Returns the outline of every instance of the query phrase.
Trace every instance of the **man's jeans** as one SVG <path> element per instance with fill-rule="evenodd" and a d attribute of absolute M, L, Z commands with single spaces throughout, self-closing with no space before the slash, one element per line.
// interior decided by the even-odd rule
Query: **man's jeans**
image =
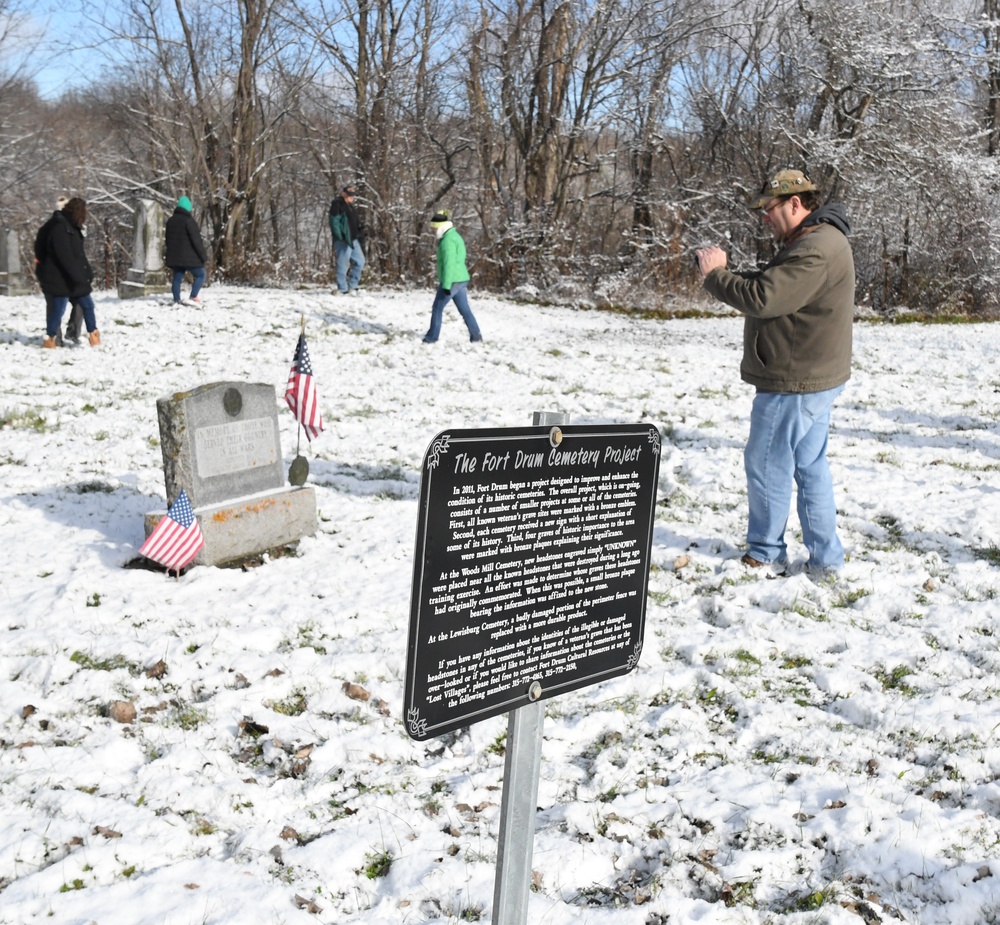
<path fill-rule="evenodd" d="M 193 280 L 190 292 L 189 297 L 193 298 L 197 296 L 206 279 L 206 271 L 204 267 L 172 267 L 172 290 L 173 300 L 178 303 L 181 299 L 180 292 L 183 279 L 186 272 L 190 272 Z"/>
<path fill-rule="evenodd" d="M 360 241 L 355 241 L 353 245 L 343 241 L 335 241 L 334 245 L 336 257 L 336 269 L 337 285 L 340 292 L 344 293 L 359 287 L 362 270 L 365 264 L 365 256 Z M 348 276 L 349 266 L 351 271 Z"/>
<path fill-rule="evenodd" d="M 424 338 L 424 342 L 431 343 L 438 341 L 441 329 L 444 309 L 448 302 L 452 300 L 467 326 L 471 340 L 476 341 L 481 339 L 480 329 L 469 305 L 467 293 L 468 282 L 459 282 L 453 284 L 449 293 L 439 286 L 436 291 L 435 297 L 432 307 L 432 315 L 429 329 Z"/>
<path fill-rule="evenodd" d="M 777 393 L 758 391 L 753 401 L 749 439 L 744 453 L 749 505 L 748 539 L 750 556 L 762 562 L 784 561 L 788 557 L 784 534 L 790 508 L 793 478 L 797 486 L 797 507 L 804 543 L 809 553 L 809 566 L 815 568 L 840 568 L 844 562 L 844 552 L 836 531 L 836 515 L 832 478 L 826 456 L 831 406 L 843 386 L 821 392 L 798 394 Z"/>

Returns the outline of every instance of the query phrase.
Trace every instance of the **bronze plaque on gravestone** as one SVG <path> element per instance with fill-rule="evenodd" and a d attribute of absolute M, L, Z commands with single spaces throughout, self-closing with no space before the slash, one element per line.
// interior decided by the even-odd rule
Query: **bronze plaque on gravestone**
<path fill-rule="evenodd" d="M 589 425 L 446 431 L 433 439 L 423 462 L 411 601 L 405 698 L 406 728 L 411 738 L 423 739 L 633 670 L 641 653 L 661 438 L 653 425 L 631 425 Z"/>

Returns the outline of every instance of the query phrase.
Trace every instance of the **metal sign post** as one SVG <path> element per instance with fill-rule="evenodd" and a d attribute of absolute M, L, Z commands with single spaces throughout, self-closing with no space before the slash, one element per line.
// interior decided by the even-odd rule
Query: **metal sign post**
<path fill-rule="evenodd" d="M 526 925 L 530 890 L 534 832 L 543 738 L 544 703 L 537 701 L 509 712 L 497 863 L 492 920 L 493 925 Z M 532 425 L 564 425 L 569 423 L 569 414 L 556 412 L 534 412 Z"/>
<path fill-rule="evenodd" d="M 492 921 L 493 925 L 526 925 L 531 882 L 533 845 L 543 737 L 544 704 L 540 701 L 511 711 L 508 715 L 508 726 Z"/>

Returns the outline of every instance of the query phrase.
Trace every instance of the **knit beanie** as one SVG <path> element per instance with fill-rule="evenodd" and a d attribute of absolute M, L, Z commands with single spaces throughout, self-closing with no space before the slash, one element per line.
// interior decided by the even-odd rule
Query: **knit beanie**
<path fill-rule="evenodd" d="M 177 206 L 180 208 L 190 213 L 192 210 L 192 203 L 189 197 L 183 196 L 178 199 Z"/>
<path fill-rule="evenodd" d="M 440 210 L 433 215 L 430 222 L 430 225 L 432 229 L 436 230 L 443 225 L 451 222 L 449 210 Z"/>

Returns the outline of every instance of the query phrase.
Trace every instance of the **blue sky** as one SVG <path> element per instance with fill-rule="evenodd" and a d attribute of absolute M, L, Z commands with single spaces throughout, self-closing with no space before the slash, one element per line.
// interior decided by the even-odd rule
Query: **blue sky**
<path fill-rule="evenodd" d="M 12 39 L 0 52 L 0 58 L 8 67 L 19 64 L 36 81 L 43 96 L 56 97 L 70 89 L 88 84 L 99 72 L 102 62 L 93 51 L 87 48 L 87 24 L 79 9 L 57 0 L 44 0 L 29 7 L 21 14 L 24 18 Z"/>

